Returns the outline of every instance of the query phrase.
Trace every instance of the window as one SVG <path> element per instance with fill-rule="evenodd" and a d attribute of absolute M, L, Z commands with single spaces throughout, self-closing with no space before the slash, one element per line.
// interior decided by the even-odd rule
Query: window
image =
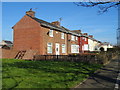
<path fill-rule="evenodd" d="M 75 41 L 75 36 L 71 35 L 71 40 Z"/>
<path fill-rule="evenodd" d="M 79 45 L 71 45 L 71 53 L 79 53 Z"/>
<path fill-rule="evenodd" d="M 65 44 L 62 44 L 62 53 L 66 53 L 66 48 Z"/>
<path fill-rule="evenodd" d="M 88 41 L 86 40 L 88 39 L 84 38 L 85 41 Z"/>
<path fill-rule="evenodd" d="M 50 30 L 49 32 L 49 36 L 52 37 L 53 37 L 53 30 Z"/>
<path fill-rule="evenodd" d="M 48 43 L 47 46 L 47 51 L 48 53 L 52 53 L 52 43 Z"/>
<path fill-rule="evenodd" d="M 78 40 L 78 37 L 76 35 L 76 40 Z"/>
<path fill-rule="evenodd" d="M 61 39 L 64 39 L 64 33 L 61 33 Z"/>
<path fill-rule="evenodd" d="M 89 50 L 88 44 L 84 44 L 84 50 Z"/>

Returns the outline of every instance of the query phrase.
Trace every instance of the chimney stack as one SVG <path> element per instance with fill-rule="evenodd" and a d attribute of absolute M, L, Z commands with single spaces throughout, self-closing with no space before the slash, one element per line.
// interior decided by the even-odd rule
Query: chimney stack
<path fill-rule="evenodd" d="M 81 30 L 72 30 L 72 32 L 74 32 L 78 34 L 81 34 Z"/>
<path fill-rule="evenodd" d="M 55 25 L 57 26 L 60 26 L 60 22 L 59 21 L 55 21 L 51 23 Z"/>
<path fill-rule="evenodd" d="M 93 38 L 93 35 L 89 35 L 90 38 Z"/>
<path fill-rule="evenodd" d="M 83 35 L 89 35 L 87 33 L 83 33 Z"/>
<path fill-rule="evenodd" d="M 35 17 L 35 13 L 36 12 L 32 11 L 32 7 L 29 11 L 26 11 L 26 15 L 28 15 L 32 17 Z"/>

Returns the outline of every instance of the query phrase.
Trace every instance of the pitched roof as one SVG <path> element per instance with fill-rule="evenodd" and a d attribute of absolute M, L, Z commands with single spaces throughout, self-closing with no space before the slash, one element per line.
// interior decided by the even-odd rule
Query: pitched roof
<path fill-rule="evenodd" d="M 81 34 L 81 30 L 73 30 L 70 32 L 74 32 L 78 34 Z"/>
<path fill-rule="evenodd" d="M 2 41 L 8 44 L 14 44 L 10 41 L 4 40 Z"/>
<path fill-rule="evenodd" d="M 30 15 L 26 15 L 30 17 L 41 24 L 43 26 L 51 28 L 49 29 L 54 29 L 59 31 L 72 34 L 77 36 L 81 36 L 77 33 L 73 32 L 70 32 L 72 31 L 62 26 L 57 26 L 53 24 L 43 20 L 39 19 L 35 17 L 31 17 Z"/>
<path fill-rule="evenodd" d="M 62 28 L 64 27 L 54 25 L 54 24 L 48 22 L 37 18 L 36 17 L 32 17 L 28 15 L 26 15 L 30 17 L 41 24 L 43 26 L 48 27 L 52 29 L 54 29 L 64 32 L 68 33 L 66 32 L 68 31 Z"/>

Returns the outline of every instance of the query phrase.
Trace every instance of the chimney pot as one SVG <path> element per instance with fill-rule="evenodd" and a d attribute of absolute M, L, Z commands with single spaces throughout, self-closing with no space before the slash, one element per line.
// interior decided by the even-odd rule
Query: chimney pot
<path fill-rule="evenodd" d="M 89 35 L 87 33 L 83 33 L 83 35 Z"/>
<path fill-rule="evenodd" d="M 32 7 L 29 11 L 26 11 L 26 15 L 28 15 L 32 17 L 35 17 L 35 13 L 36 12 L 32 11 Z"/>
<path fill-rule="evenodd" d="M 93 35 L 89 35 L 90 38 L 93 38 Z"/>

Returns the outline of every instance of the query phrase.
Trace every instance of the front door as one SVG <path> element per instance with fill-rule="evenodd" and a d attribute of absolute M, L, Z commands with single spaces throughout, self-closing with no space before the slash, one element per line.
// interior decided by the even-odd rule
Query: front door
<path fill-rule="evenodd" d="M 56 50 L 56 55 L 59 55 L 59 43 L 56 43 L 55 52 Z"/>

